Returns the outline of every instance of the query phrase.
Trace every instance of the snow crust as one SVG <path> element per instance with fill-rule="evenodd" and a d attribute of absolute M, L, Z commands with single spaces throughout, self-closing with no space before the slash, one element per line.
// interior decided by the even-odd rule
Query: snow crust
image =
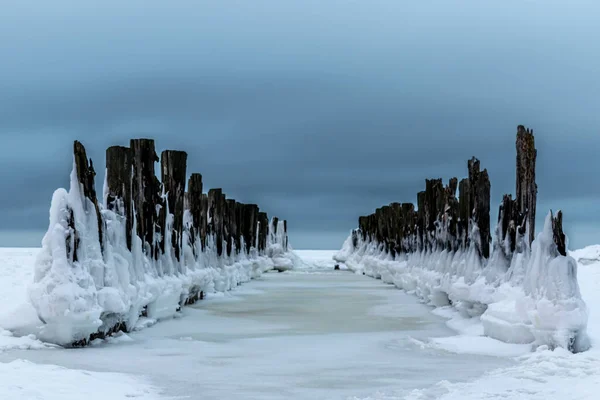
<path fill-rule="evenodd" d="M 544 227 L 530 247 L 524 246 L 523 251 L 514 254 L 508 265 L 503 255 L 505 250 L 496 245 L 489 260 L 483 260 L 478 256 L 475 240 L 467 250 L 447 251 L 424 251 L 398 255 L 393 258 L 377 241 L 362 241 L 362 235 L 354 235 L 359 240 L 354 248 L 352 234 L 348 238 L 340 251 L 334 256 L 335 260 L 346 264 L 348 268 L 357 273 L 380 279 L 416 295 L 426 303 L 436 307 L 453 306 L 462 317 L 475 318 L 481 323 L 484 335 L 504 342 L 518 344 L 531 344 L 533 348 L 543 345 L 553 348 L 560 347 L 574 351 L 585 351 L 590 345 L 586 330 L 588 318 L 588 309 L 581 296 L 577 276 L 577 263 L 573 257 L 559 255 L 556 251 L 552 236 L 552 221 L 550 213 L 546 219 Z"/>
<path fill-rule="evenodd" d="M 69 369 L 52 365 L 41 365 L 22 360 L 16 360 L 9 363 L 0 363 L 0 399 L 75 400 L 103 400 L 107 399 L 120 400 L 128 400 L 132 398 L 140 398 L 152 400 L 164 399 L 154 387 L 147 383 L 128 375 L 116 373 L 103 373 Z"/>
<path fill-rule="evenodd" d="M 64 345 L 86 338 L 98 331 L 105 332 L 122 321 L 129 328 L 144 326 L 157 320 L 173 317 L 188 297 L 198 294 L 227 291 L 273 268 L 284 270 L 293 268 L 296 257 L 287 242 L 282 221 L 278 223 L 277 235 L 270 225 L 266 251 L 259 252 L 256 246 L 252 246 L 249 254 L 235 249 L 229 255 L 218 256 L 214 235 L 208 237 L 206 248 L 202 250 L 199 238 L 191 240 L 191 216 L 185 212 L 182 255 L 177 261 L 170 236 L 172 231 L 173 215 L 168 215 L 164 252 L 157 260 L 148 256 L 141 239 L 134 233 L 131 252 L 126 245 L 126 227 L 122 204 L 111 211 L 100 204 L 104 233 L 103 250 L 99 241 L 98 220 L 94 205 L 84 196 L 76 176 L 74 164 L 71 176 L 70 190 L 56 189 L 51 202 L 49 228 L 42 241 L 42 248 L 36 257 L 33 283 L 29 286 L 29 299 L 43 324 L 38 336 L 44 341 Z M 78 241 L 76 261 L 74 257 L 75 241 Z M 143 311 L 147 317 L 139 323 Z"/>

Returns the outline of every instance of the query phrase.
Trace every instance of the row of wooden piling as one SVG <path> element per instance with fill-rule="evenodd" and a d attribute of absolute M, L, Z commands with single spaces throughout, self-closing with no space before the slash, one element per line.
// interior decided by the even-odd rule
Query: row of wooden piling
<path fill-rule="evenodd" d="M 261 212 L 257 204 L 244 204 L 228 198 L 219 187 L 203 193 L 202 174 L 192 173 L 186 185 L 187 152 L 167 149 L 158 158 L 153 139 L 132 139 L 129 147 L 113 146 L 106 149 L 106 207 L 121 214 L 126 219 L 126 239 L 128 250 L 132 249 L 132 235 L 136 234 L 141 239 L 147 255 L 155 259 L 164 252 L 167 227 L 167 217 L 170 213 L 173 217 L 171 243 L 177 261 L 181 259 L 184 222 L 184 214 L 187 209 L 191 215 L 190 240 L 193 248 L 196 240 L 200 240 L 200 248 L 205 250 L 208 236 L 214 235 L 218 256 L 231 255 L 233 250 L 249 252 L 254 247 L 260 252 L 266 249 L 269 230 L 269 219 L 267 213 Z M 94 184 L 94 170 L 92 160 L 88 160 L 84 146 L 78 141 L 73 145 L 78 179 L 83 189 L 83 195 L 92 201 L 98 215 L 99 237 L 103 243 L 103 225 Z M 155 175 L 155 164 L 160 161 L 161 181 Z M 287 220 L 283 225 L 287 235 Z"/>
<path fill-rule="evenodd" d="M 364 241 L 375 241 L 383 246 L 385 250 L 393 255 L 424 251 L 454 251 L 467 249 L 471 244 L 475 246 L 481 258 L 489 259 L 492 240 L 490 217 L 490 179 L 486 169 L 481 170 L 480 161 L 473 157 L 468 163 L 468 176 L 460 181 L 454 176 L 445 187 L 441 179 L 426 179 L 425 190 L 417 193 L 417 208 L 411 203 L 392 203 L 377 209 L 374 214 L 359 217 L 357 230 L 353 230 L 353 243 L 356 248 L 360 237 Z M 498 246 L 504 251 L 507 258 L 511 258 L 513 251 L 522 251 L 520 247 L 531 244 L 534 238 L 537 194 L 537 185 L 535 181 L 535 169 L 537 153 L 533 132 L 521 125 L 517 127 L 516 142 L 516 199 L 510 194 L 504 194 L 499 210 L 497 238 Z M 566 255 L 562 225 L 562 214 L 560 210 L 554 218 L 555 241 L 560 254 Z"/>
<path fill-rule="evenodd" d="M 106 149 L 106 171 L 104 207 L 108 210 L 114 212 L 125 225 L 125 243 L 129 252 L 140 240 L 142 251 L 151 263 L 166 254 L 182 264 L 197 261 L 210 244 L 215 243 L 211 249 L 218 257 L 233 256 L 242 252 L 255 255 L 266 255 L 270 235 L 277 232 L 279 220 L 275 217 L 271 222 L 266 212 L 261 212 L 257 204 L 244 204 L 228 198 L 219 187 L 204 193 L 202 174 L 192 173 L 187 181 L 186 192 L 187 155 L 185 151 L 169 150 L 162 151 L 160 159 L 156 153 L 154 139 L 131 139 L 129 147 L 113 146 Z M 95 215 L 98 223 L 98 237 L 102 254 L 107 250 L 107 223 L 103 216 L 103 209 L 95 190 L 95 172 L 92 160 L 88 159 L 85 148 L 80 142 L 74 141 L 74 171 L 83 200 L 84 211 L 88 215 Z M 97 338 L 102 338 L 114 332 L 129 329 L 119 316 L 108 315 L 103 317 L 103 326 L 90 337 L 73 342 L 72 346 L 82 346 Z M 72 262 L 83 261 L 84 253 L 79 251 L 80 242 L 73 210 L 67 209 L 70 232 L 66 238 L 67 258 Z M 186 298 L 182 299 L 180 305 L 192 304 L 205 296 L 198 288 L 191 288 Z M 194 260 L 182 260 L 185 245 L 191 248 Z M 287 220 L 283 223 L 283 251 L 287 250 Z M 160 161 L 160 181 L 155 174 L 155 164 Z M 184 272 L 182 266 L 179 270 L 172 273 Z"/>

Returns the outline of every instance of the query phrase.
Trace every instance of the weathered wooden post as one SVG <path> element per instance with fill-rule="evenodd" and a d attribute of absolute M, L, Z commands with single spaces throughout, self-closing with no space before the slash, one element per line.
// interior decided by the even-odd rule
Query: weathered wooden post
<path fill-rule="evenodd" d="M 519 217 L 518 214 L 518 207 L 515 200 L 513 200 L 511 194 L 505 194 L 499 208 L 498 223 L 498 231 L 499 237 L 497 238 L 499 246 L 502 250 L 506 258 L 509 259 L 516 248 L 516 229 Z M 510 247 L 505 246 L 508 239 Z"/>
<path fill-rule="evenodd" d="M 553 240 L 556 246 L 556 249 L 559 255 L 565 256 L 567 255 L 566 248 L 566 238 L 562 228 L 562 211 L 559 210 L 556 214 L 556 216 L 552 215 L 552 222 Z"/>
<path fill-rule="evenodd" d="M 259 212 L 258 216 L 259 228 L 259 251 L 265 251 L 266 249 L 269 225 L 269 221 L 267 213 L 263 212 Z"/>
<path fill-rule="evenodd" d="M 216 243 L 218 257 L 223 254 L 223 214 L 222 189 L 218 189 L 210 189 L 208 193 L 208 217 L 210 222 L 208 232 L 213 235 Z"/>
<path fill-rule="evenodd" d="M 287 220 L 283 220 L 284 234 L 284 251 L 287 251 L 288 249 L 288 227 Z"/>
<path fill-rule="evenodd" d="M 417 242 L 419 251 L 426 250 L 427 246 L 426 245 L 427 238 L 426 233 L 426 191 L 422 191 L 417 193 L 417 225 L 416 223 L 417 231 Z"/>
<path fill-rule="evenodd" d="M 236 221 L 236 201 L 232 199 L 228 199 L 227 202 L 229 234 L 229 239 L 227 242 L 227 249 L 228 255 L 231 255 L 234 246 L 236 246 L 238 233 L 238 229 Z"/>
<path fill-rule="evenodd" d="M 390 204 L 392 215 L 392 226 L 391 228 L 394 251 L 394 254 L 402 252 L 403 233 L 404 217 L 401 203 L 394 202 Z"/>
<path fill-rule="evenodd" d="M 367 240 L 367 217 L 365 216 L 360 216 L 358 222 L 358 224 L 362 238 L 363 242 Z"/>
<path fill-rule="evenodd" d="M 176 259 L 180 260 L 182 242 L 185 186 L 187 159 L 187 153 L 182 151 L 166 150 L 161 153 L 161 177 L 164 191 L 166 195 L 168 209 L 164 210 L 173 215 L 172 245 L 175 253 Z M 163 234 L 162 241 L 162 250 L 164 251 L 165 234 L 167 229 L 166 218 L 162 222 L 162 230 Z"/>
<path fill-rule="evenodd" d="M 202 209 L 202 189 L 203 191 L 202 175 L 198 173 L 192 173 L 188 181 L 188 199 L 189 205 L 188 205 L 192 220 L 191 243 L 194 245 L 197 241 L 201 241 Z M 196 253 L 196 247 L 197 246 L 192 246 L 195 257 L 199 257 Z M 201 243 L 201 248 L 205 247 Z"/>
<path fill-rule="evenodd" d="M 522 125 L 517 126 L 516 149 L 517 153 L 516 162 L 516 200 L 523 219 L 520 228 L 520 233 L 525 234 L 528 225 L 529 228 L 529 244 L 532 243 L 535 237 L 535 225 L 537 190 L 537 185 L 535 181 L 535 170 L 537 151 L 535 148 L 535 141 L 532 130 L 527 129 Z"/>
<path fill-rule="evenodd" d="M 402 231 L 402 235 L 403 239 L 401 244 L 402 246 L 402 251 L 406 253 L 418 250 L 414 246 L 414 244 L 416 239 L 415 230 L 417 215 L 415 212 L 414 204 L 410 203 L 402 203 L 402 212 L 403 218 Z"/>
<path fill-rule="evenodd" d="M 133 168 L 132 183 L 132 198 L 136 217 L 137 235 L 141 238 L 147 255 L 157 259 L 158 255 L 158 249 L 154 241 L 154 237 L 156 217 L 156 206 L 159 202 L 160 185 L 155 175 L 154 163 L 159 161 L 155 151 L 154 140 L 150 139 L 131 139 L 130 146 L 132 153 Z"/>
<path fill-rule="evenodd" d="M 470 224 L 472 208 L 473 207 L 470 201 L 471 197 L 471 190 L 469 178 L 463 178 L 459 184 L 459 215 L 458 232 L 462 249 L 468 248 L 470 241 Z"/>
<path fill-rule="evenodd" d="M 92 206 L 97 219 L 99 240 L 102 251 L 104 250 L 103 223 L 98 204 L 95 188 L 95 172 L 92 160 L 87 158 L 85 147 L 78 141 L 74 141 L 74 156 L 77 178 L 79 182 L 80 186 L 83 190 L 83 196 L 90 200 Z M 83 206 L 86 211 L 90 212 L 89 206 L 85 200 Z"/>
<path fill-rule="evenodd" d="M 208 195 L 203 193 L 201 200 L 201 207 L 200 230 L 200 237 L 202 248 L 204 251 L 207 243 L 208 225 L 207 227 L 208 221 L 208 215 L 209 211 L 208 200 Z"/>
<path fill-rule="evenodd" d="M 249 247 L 256 247 L 257 232 L 258 224 L 258 220 L 259 208 L 256 204 L 252 204 L 250 205 L 251 215 L 251 225 L 250 234 L 251 246 Z"/>
<path fill-rule="evenodd" d="M 231 253 L 231 235 L 229 223 L 229 212 L 227 199 L 225 194 L 221 194 L 221 202 L 223 221 L 223 240 L 225 244 L 225 249 L 224 247 L 225 253 L 229 256 Z"/>
<path fill-rule="evenodd" d="M 246 240 L 244 236 L 245 233 L 244 218 L 244 204 L 242 203 L 236 202 L 236 222 L 238 233 L 236 240 L 236 247 L 238 252 L 243 252 L 246 250 L 242 246 L 242 238 L 244 237 L 244 241 Z"/>
<path fill-rule="evenodd" d="M 117 213 L 124 218 L 126 227 L 126 244 L 128 249 L 131 250 L 132 246 L 133 215 L 132 196 L 132 153 L 129 148 L 121 146 L 111 146 L 106 151 L 106 171 L 107 192 L 106 206 L 108 209 Z"/>
<path fill-rule="evenodd" d="M 272 231 L 274 235 L 277 235 L 278 225 L 279 222 L 279 218 L 275 216 L 272 220 Z"/>
<path fill-rule="evenodd" d="M 438 241 L 436 229 L 436 225 L 442 212 L 444 203 L 445 203 L 443 194 L 444 190 L 443 186 L 442 179 L 426 179 L 425 202 L 425 224 L 426 248 L 430 250 L 435 250 L 433 246 Z"/>
<path fill-rule="evenodd" d="M 445 247 L 449 250 L 455 251 L 458 246 L 458 230 L 459 208 L 459 203 L 456 197 L 456 192 L 458 184 L 458 179 L 455 177 L 449 180 L 449 183 L 445 190 L 446 205 L 444 207 L 444 222 L 446 235 L 447 235 Z"/>
<path fill-rule="evenodd" d="M 468 163 L 470 187 L 471 188 L 470 197 L 470 202 L 473 206 L 472 221 L 477 224 L 479 230 L 480 240 L 480 247 L 478 247 L 479 254 L 484 258 L 489 258 L 491 237 L 490 232 L 490 193 L 491 187 L 487 170 L 480 171 L 480 161 L 474 157 Z"/>

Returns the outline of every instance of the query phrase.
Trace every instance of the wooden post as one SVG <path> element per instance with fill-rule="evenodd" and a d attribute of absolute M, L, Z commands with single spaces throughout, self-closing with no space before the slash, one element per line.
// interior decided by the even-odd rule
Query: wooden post
<path fill-rule="evenodd" d="M 374 213 L 369 216 L 369 228 L 370 240 L 375 241 L 377 240 L 377 221 L 376 214 Z"/>
<path fill-rule="evenodd" d="M 255 247 L 256 245 L 257 234 L 258 222 L 259 207 L 255 204 L 251 204 L 251 209 L 250 207 L 251 213 L 251 232 L 250 230 L 251 238 L 251 247 Z"/>
<path fill-rule="evenodd" d="M 427 249 L 434 250 L 433 245 L 438 242 L 437 233 L 437 226 L 445 204 L 444 193 L 444 189 L 442 179 L 433 179 L 429 180 L 426 180 L 425 201 L 425 229 L 427 240 Z"/>
<path fill-rule="evenodd" d="M 259 251 L 265 251 L 267 242 L 269 221 L 267 213 L 263 212 L 258 213 L 259 227 Z"/>
<path fill-rule="evenodd" d="M 456 197 L 456 192 L 458 184 L 458 179 L 454 177 L 450 179 L 449 183 L 445 190 L 446 192 L 446 202 L 444 216 L 446 233 L 447 237 L 445 247 L 450 250 L 455 251 L 459 245 L 458 236 L 459 205 L 459 203 Z"/>
<path fill-rule="evenodd" d="M 244 230 L 244 236 L 246 247 L 246 251 L 249 255 L 251 248 L 255 246 L 258 211 L 258 206 L 255 204 L 245 204 L 243 213 L 244 218 L 243 222 Z"/>
<path fill-rule="evenodd" d="M 417 204 L 418 208 L 417 213 L 417 225 L 416 223 L 417 231 L 417 242 L 419 251 L 426 250 L 427 246 L 426 245 L 426 211 L 425 207 L 426 197 L 426 191 L 422 191 L 417 193 Z"/>
<path fill-rule="evenodd" d="M 210 189 L 208 193 L 208 213 L 210 222 L 208 230 L 214 237 L 216 244 L 218 257 L 223 254 L 223 214 L 222 189 Z"/>
<path fill-rule="evenodd" d="M 283 248 L 284 246 L 284 251 L 287 251 L 288 249 L 288 233 L 287 226 L 288 228 L 287 220 L 283 220 L 284 236 L 284 241 Z"/>
<path fill-rule="evenodd" d="M 202 192 L 203 188 L 202 175 L 198 173 L 192 173 L 188 181 L 188 196 L 189 208 L 192 219 L 191 242 L 194 245 L 197 241 L 201 241 L 202 209 Z M 196 253 L 196 247 L 192 246 L 195 256 L 198 257 Z M 204 247 L 201 243 L 202 249 Z"/>
<path fill-rule="evenodd" d="M 537 191 L 537 185 L 535 181 L 535 170 L 537 151 L 535 148 L 535 141 L 532 130 L 527 129 L 522 125 L 517 126 L 516 149 L 517 153 L 516 162 L 516 200 L 523 219 L 520 229 L 520 233 L 524 234 L 528 224 L 529 228 L 529 245 L 533 242 L 535 235 L 535 224 Z"/>
<path fill-rule="evenodd" d="M 132 201 L 132 153 L 129 148 L 120 146 L 111 146 L 106 151 L 106 162 L 107 201 L 106 208 L 117 213 L 125 219 L 126 231 L 126 243 L 128 250 L 132 249 L 133 212 Z"/>
<path fill-rule="evenodd" d="M 180 260 L 182 242 L 183 226 L 184 203 L 187 157 L 187 153 L 182 151 L 166 150 L 161 153 L 161 178 L 164 190 L 166 194 L 168 208 L 167 212 L 173 215 L 173 221 L 172 244 L 177 260 Z M 165 238 L 164 234 L 166 231 L 166 221 L 163 221 L 162 230 L 163 233 L 162 246 L 164 252 L 164 242 Z"/>
<path fill-rule="evenodd" d="M 237 232 L 238 228 L 236 222 L 236 201 L 232 199 L 227 199 L 227 210 L 228 224 L 229 238 L 227 242 L 227 249 L 228 255 L 231 255 L 234 246 L 237 241 L 237 237 L 238 233 Z"/>
<path fill-rule="evenodd" d="M 223 240 L 225 244 L 224 250 L 228 257 L 231 253 L 231 245 L 230 240 L 231 236 L 229 222 L 229 213 L 227 199 L 225 194 L 221 194 L 221 199 L 222 214 L 223 222 Z"/>
<path fill-rule="evenodd" d="M 418 250 L 414 246 L 415 238 L 416 240 L 415 227 L 416 227 L 417 215 L 415 211 L 414 204 L 410 203 L 402 203 L 402 210 L 403 220 L 402 235 L 403 239 L 402 244 L 402 251 L 406 253 Z"/>
<path fill-rule="evenodd" d="M 208 214 L 209 210 L 208 201 L 208 195 L 203 193 L 201 199 L 201 208 L 200 227 L 199 225 L 200 231 L 200 238 L 203 252 L 206 247 L 207 239 L 208 225 L 207 227 L 208 219 Z"/>
<path fill-rule="evenodd" d="M 566 248 L 566 238 L 562 228 L 562 211 L 559 210 L 556 215 L 557 216 L 552 215 L 552 223 L 553 239 L 556 246 L 557 253 L 560 255 L 565 256 L 567 255 Z"/>
<path fill-rule="evenodd" d="M 132 195 L 134 210 L 136 217 L 137 235 L 141 238 L 147 249 L 147 255 L 157 259 L 158 255 L 158 249 L 154 241 L 154 237 L 156 217 L 156 206 L 160 201 L 159 195 L 160 191 L 160 185 L 155 175 L 154 163 L 159 161 L 155 151 L 154 140 L 150 139 L 131 139 L 130 146 L 132 153 L 133 168 L 132 183 Z"/>
<path fill-rule="evenodd" d="M 358 224 L 362 238 L 363 241 L 366 241 L 368 232 L 367 229 L 368 229 L 367 224 L 368 217 L 364 216 L 360 216 L 359 218 L 359 222 Z"/>
<path fill-rule="evenodd" d="M 503 252 L 508 260 L 511 257 L 516 248 L 516 227 L 519 219 L 518 212 L 518 206 L 515 200 L 513 200 L 511 194 L 505 194 L 499 208 L 498 225 L 498 231 L 499 237 L 497 239 Z M 510 243 L 510 249 L 505 244 L 507 239 Z"/>
<path fill-rule="evenodd" d="M 471 191 L 470 182 L 468 178 L 460 180 L 459 187 L 459 215 L 458 230 L 459 240 L 463 249 L 468 248 L 470 241 L 470 223 L 472 208 L 470 200 L 471 198 Z"/>
<path fill-rule="evenodd" d="M 390 204 L 392 214 L 391 217 L 391 233 L 393 244 L 393 252 L 394 254 L 402 252 L 403 234 L 404 217 L 402 208 L 402 204 L 396 202 Z"/>
<path fill-rule="evenodd" d="M 85 147 L 78 141 L 74 141 L 74 156 L 77 178 L 79 182 L 80 186 L 83 190 L 82 194 L 86 198 L 90 200 L 92 207 L 97 219 L 99 240 L 102 252 L 104 249 L 103 226 L 103 221 L 100 212 L 95 189 L 95 172 L 92 160 L 87 158 Z M 85 200 L 83 206 L 86 211 L 90 212 L 89 206 Z"/>
<path fill-rule="evenodd" d="M 241 240 L 244 235 L 245 230 L 244 223 L 244 204 L 236 202 L 236 223 L 237 229 L 236 244 L 236 248 L 238 252 L 244 252 L 245 250 L 241 244 Z"/>
<path fill-rule="evenodd" d="M 470 187 L 471 187 L 470 198 L 470 202 L 473 206 L 472 221 L 476 223 L 479 229 L 480 239 L 480 246 L 478 249 L 481 257 L 485 258 L 489 258 L 491 237 L 490 230 L 490 193 L 491 187 L 487 170 L 480 171 L 480 162 L 474 156 L 468 163 Z"/>

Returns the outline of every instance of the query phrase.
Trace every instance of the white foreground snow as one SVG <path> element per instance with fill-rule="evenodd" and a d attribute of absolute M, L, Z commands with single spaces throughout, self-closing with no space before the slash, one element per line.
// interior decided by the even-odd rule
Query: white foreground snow
<path fill-rule="evenodd" d="M 115 373 L 102 373 L 77 370 L 51 365 L 39 365 L 23 360 L 16 360 L 9 363 L 0 363 L 0 398 L 8 400 L 83 400 L 129 400 L 137 398 L 151 400 L 157 400 L 161 398 L 156 389 L 146 382 L 127 375 Z"/>

